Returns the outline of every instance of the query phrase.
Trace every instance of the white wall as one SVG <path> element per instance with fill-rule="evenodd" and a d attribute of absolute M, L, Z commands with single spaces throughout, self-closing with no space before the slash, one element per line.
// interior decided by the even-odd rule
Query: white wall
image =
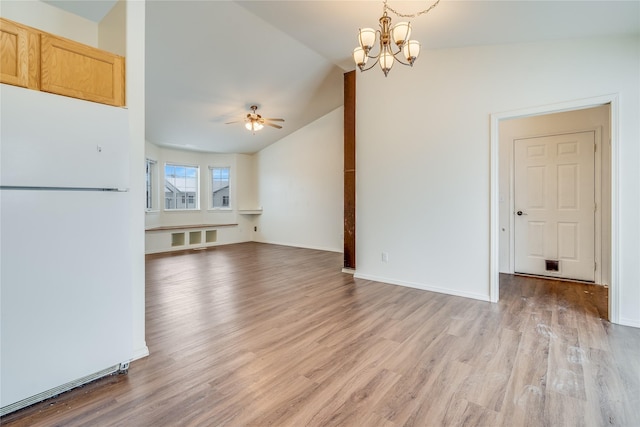
<path fill-rule="evenodd" d="M 236 155 L 237 173 L 237 185 L 236 198 L 237 202 L 236 207 L 241 210 L 255 210 L 259 209 L 257 189 L 256 160 L 256 155 Z"/>
<path fill-rule="evenodd" d="M 121 5 L 116 5 L 112 14 L 107 14 L 110 29 L 107 34 L 121 33 L 126 35 L 126 102 L 129 113 L 130 127 L 130 190 L 132 200 L 138 202 L 131 203 L 130 222 L 130 244 L 133 256 L 132 263 L 132 275 L 133 321 L 134 359 L 140 358 L 149 354 L 145 336 L 145 266 L 144 248 L 145 241 L 144 224 L 145 176 L 144 169 L 145 145 L 145 1 L 126 1 L 124 31 L 117 31 L 118 24 L 123 25 Z M 114 35 L 114 39 L 110 46 L 116 47 L 123 41 Z M 107 43 L 104 33 L 101 43 Z"/>
<path fill-rule="evenodd" d="M 94 22 L 58 8 L 38 0 L 2 0 L 0 3 L 0 16 L 49 33 L 60 36 L 95 47 L 98 47 L 98 25 Z"/>
<path fill-rule="evenodd" d="M 640 194 L 638 190 L 640 161 L 638 118 L 640 114 L 640 39 L 630 36 L 425 51 L 413 68 L 395 66 L 386 79 L 378 69 L 357 76 L 357 276 L 428 289 L 489 301 L 490 193 L 490 114 L 617 93 L 620 97 L 619 157 L 620 290 L 621 294 L 620 323 L 640 326 Z M 381 262 L 382 251 L 388 252 L 388 263 Z"/>
<path fill-rule="evenodd" d="M 150 142 L 146 142 L 145 157 L 156 161 L 156 168 L 158 187 L 157 202 L 158 209 L 146 213 L 145 228 L 153 228 L 163 226 L 178 226 L 202 224 L 238 224 L 237 226 L 220 228 L 218 232 L 218 244 L 226 244 L 250 241 L 254 218 L 249 215 L 244 215 L 239 212 L 240 202 L 250 205 L 257 205 L 257 202 L 251 202 L 248 198 L 255 194 L 252 168 L 253 164 L 250 155 L 240 154 L 218 154 L 170 149 L 156 146 Z M 164 165 L 168 162 L 200 167 L 200 209 L 192 211 L 164 211 L 164 192 L 163 181 Z M 209 207 L 210 199 L 209 195 L 210 181 L 209 167 L 231 167 L 230 198 L 231 209 L 213 209 Z M 154 231 L 154 235 L 147 233 L 147 241 L 146 253 L 154 253 L 166 251 L 170 236 L 167 232 L 165 236 L 159 236 Z M 144 163 L 140 169 L 144 172 Z M 162 238 L 166 240 L 163 245 Z"/>
<path fill-rule="evenodd" d="M 255 218 L 258 229 L 254 236 L 254 241 L 342 252 L 343 242 L 343 108 L 339 107 L 316 121 L 257 153 L 256 160 L 259 205 L 263 206 L 263 213 Z"/>

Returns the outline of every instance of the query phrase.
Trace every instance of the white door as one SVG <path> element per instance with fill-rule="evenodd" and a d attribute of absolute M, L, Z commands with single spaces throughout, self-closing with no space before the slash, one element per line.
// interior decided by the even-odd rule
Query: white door
<path fill-rule="evenodd" d="M 516 273 L 521 273 L 591 281 L 595 280 L 595 173 L 594 169 L 595 147 L 595 133 L 590 131 L 575 133 L 514 140 L 514 268 Z"/>

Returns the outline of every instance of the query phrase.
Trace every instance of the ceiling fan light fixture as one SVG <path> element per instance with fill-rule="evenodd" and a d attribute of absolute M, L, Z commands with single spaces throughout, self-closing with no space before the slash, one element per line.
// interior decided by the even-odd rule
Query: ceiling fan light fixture
<path fill-rule="evenodd" d="M 253 132 L 261 130 L 264 126 L 256 120 L 251 120 L 245 123 L 245 128 L 250 131 Z"/>
<path fill-rule="evenodd" d="M 257 114 L 258 105 L 252 105 L 250 108 L 251 112 L 246 114 L 242 120 L 227 122 L 224 124 L 229 124 L 236 123 L 240 121 L 244 122 L 244 125 L 246 129 L 254 134 L 257 131 L 262 130 L 265 126 L 269 126 L 278 129 L 282 129 L 282 126 L 274 123 L 275 122 L 284 122 L 285 120 L 281 118 L 264 118 L 259 114 Z"/>

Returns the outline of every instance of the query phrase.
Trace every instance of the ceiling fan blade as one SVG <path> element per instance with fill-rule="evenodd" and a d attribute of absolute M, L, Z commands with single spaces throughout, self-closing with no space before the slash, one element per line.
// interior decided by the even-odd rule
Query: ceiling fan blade
<path fill-rule="evenodd" d="M 241 122 L 237 120 L 235 121 L 226 122 L 223 124 L 232 124 Z"/>
<path fill-rule="evenodd" d="M 279 118 L 266 118 L 263 120 L 272 121 L 284 122 L 286 120 Z"/>
<path fill-rule="evenodd" d="M 273 128 L 281 129 L 282 127 L 282 126 L 271 123 L 265 122 L 264 124 L 268 126 L 275 127 Z"/>

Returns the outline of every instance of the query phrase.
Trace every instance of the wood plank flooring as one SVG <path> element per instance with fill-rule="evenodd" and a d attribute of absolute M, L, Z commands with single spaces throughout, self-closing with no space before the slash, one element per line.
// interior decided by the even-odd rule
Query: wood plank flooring
<path fill-rule="evenodd" d="M 254 243 L 247 243 L 188 253 L 148 257 L 147 262 L 147 343 L 152 355 L 132 363 L 128 375 L 112 376 L 2 418 L 2 426 L 518 426 L 640 426 L 640 330 L 607 323 L 605 287 L 512 276 L 501 277 L 501 302 L 494 304 L 363 280 L 341 273 L 342 254 Z"/>

